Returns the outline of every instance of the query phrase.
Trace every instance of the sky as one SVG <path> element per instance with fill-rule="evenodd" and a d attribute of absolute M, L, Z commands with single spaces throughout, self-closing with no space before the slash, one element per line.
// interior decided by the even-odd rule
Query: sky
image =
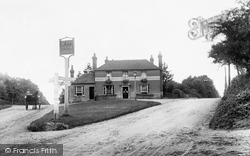
<path fill-rule="evenodd" d="M 8 74 L 9 76 L 29 79 L 36 84 L 43 93 L 49 102 L 53 103 L 53 84 L 48 81 L 56 72 L 61 76 L 65 75 L 65 67 L 64 58 L 59 56 L 59 39 L 63 38 L 67 36 L 75 38 L 75 55 L 70 58 L 70 66 L 74 65 L 75 77 L 79 71 L 83 71 L 88 63 L 92 63 L 92 57 L 95 52 L 97 59 L 97 67 L 103 65 L 106 56 L 110 59 L 118 60 L 127 59 L 150 59 L 152 54 L 156 66 L 158 64 L 158 55 L 160 51 L 163 56 L 163 61 L 168 65 L 169 69 L 174 76 L 174 80 L 180 83 L 189 76 L 197 76 L 206 75 L 214 81 L 214 85 L 221 95 L 223 95 L 225 80 L 224 68 L 217 64 L 212 63 L 213 59 L 208 58 L 208 53 L 213 42 L 207 42 L 204 37 L 196 40 L 189 39 L 187 34 L 190 29 L 188 22 L 191 18 L 196 18 L 200 16 L 206 19 L 219 14 L 223 11 L 237 6 L 235 0 L 148 0 L 0 0 L 0 61 L 0 72 Z M 232 66 L 231 77 L 235 77 L 236 73 Z"/>

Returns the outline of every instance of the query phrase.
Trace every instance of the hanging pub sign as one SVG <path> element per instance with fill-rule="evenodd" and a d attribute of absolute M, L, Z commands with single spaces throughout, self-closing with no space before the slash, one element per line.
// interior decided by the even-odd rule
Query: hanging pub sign
<path fill-rule="evenodd" d="M 59 53 L 60 57 L 62 55 L 74 55 L 74 38 L 69 38 L 67 37 L 59 40 L 60 44 L 59 43 L 60 47 L 60 52 L 59 50 L 60 54 Z"/>

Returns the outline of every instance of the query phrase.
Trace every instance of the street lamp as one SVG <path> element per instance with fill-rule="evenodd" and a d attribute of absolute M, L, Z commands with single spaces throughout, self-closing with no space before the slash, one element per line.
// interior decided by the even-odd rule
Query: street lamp
<path fill-rule="evenodd" d="M 136 99 L 136 80 L 137 72 L 135 71 L 133 72 L 134 80 L 134 89 L 135 101 Z"/>

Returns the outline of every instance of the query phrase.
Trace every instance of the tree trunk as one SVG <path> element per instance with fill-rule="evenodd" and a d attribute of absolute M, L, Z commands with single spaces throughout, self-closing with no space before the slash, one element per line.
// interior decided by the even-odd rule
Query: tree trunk
<path fill-rule="evenodd" d="M 238 70 L 240 70 L 238 65 L 236 65 L 236 68 L 238 76 L 240 75 L 240 71 Z"/>
<path fill-rule="evenodd" d="M 231 83 L 230 70 L 230 63 L 228 63 L 228 86 L 229 88 Z"/>

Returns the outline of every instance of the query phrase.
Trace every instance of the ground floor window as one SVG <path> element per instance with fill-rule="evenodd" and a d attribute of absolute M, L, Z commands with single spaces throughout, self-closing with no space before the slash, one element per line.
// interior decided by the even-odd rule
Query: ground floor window
<path fill-rule="evenodd" d="M 83 96 L 84 94 L 84 86 L 75 86 L 75 96 Z"/>
<path fill-rule="evenodd" d="M 114 85 L 105 85 L 104 88 L 104 94 L 106 95 L 110 95 L 114 94 Z"/>
<path fill-rule="evenodd" d="M 142 94 L 146 94 L 150 93 L 149 86 L 148 84 L 144 84 L 140 85 L 140 93 Z"/>

